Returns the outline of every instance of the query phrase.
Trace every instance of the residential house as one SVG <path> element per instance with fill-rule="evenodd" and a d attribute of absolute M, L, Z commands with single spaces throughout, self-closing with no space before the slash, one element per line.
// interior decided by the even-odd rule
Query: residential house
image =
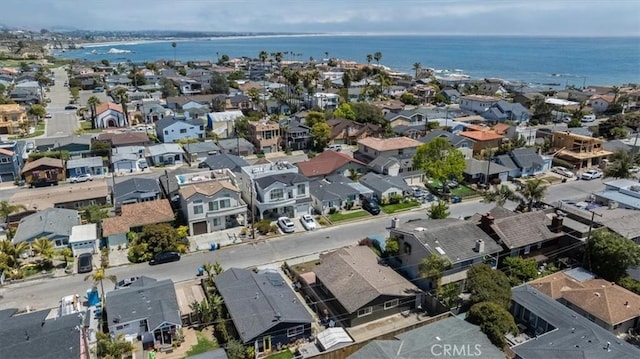
<path fill-rule="evenodd" d="M 508 91 L 502 86 L 502 81 L 497 79 L 486 79 L 478 85 L 478 94 L 482 95 L 499 97 L 502 98 L 508 95 Z"/>
<path fill-rule="evenodd" d="M 437 129 L 429 132 L 425 135 L 417 139 L 420 142 L 426 144 L 437 138 L 443 138 L 447 140 L 452 146 L 460 151 L 466 159 L 472 157 L 473 151 L 474 141 L 469 138 L 458 135 L 447 131 Z"/>
<path fill-rule="evenodd" d="M 27 112 L 26 109 L 18 104 L 2 104 L 0 107 L 0 134 L 9 134 L 11 135 L 20 133 L 21 129 L 21 125 L 28 122 Z"/>
<path fill-rule="evenodd" d="M 311 128 L 292 118 L 279 122 L 282 129 L 283 136 L 282 141 L 282 147 L 290 151 L 305 150 L 309 148 L 312 144 Z"/>
<path fill-rule="evenodd" d="M 101 141 L 106 143 L 112 147 L 139 146 L 144 146 L 149 145 L 154 143 L 151 141 L 146 133 L 142 132 L 132 132 L 118 133 L 108 132 L 99 134 L 97 138 L 93 141 Z"/>
<path fill-rule="evenodd" d="M 248 137 L 254 145 L 258 153 L 266 153 L 279 152 L 282 141 L 280 134 L 280 125 L 276 122 L 254 121 L 256 122 L 249 122 L 248 133 Z"/>
<path fill-rule="evenodd" d="M 23 218 L 19 224 L 12 241 L 15 244 L 22 242 L 31 243 L 37 239 L 44 237 L 52 241 L 57 249 L 68 246 L 69 240 L 73 226 L 81 224 L 80 216 L 78 211 L 74 210 L 58 208 L 47 208 L 29 216 Z"/>
<path fill-rule="evenodd" d="M 94 124 L 95 129 L 96 128 L 123 127 L 129 126 L 128 125 L 122 106 L 122 105 L 110 102 L 106 102 L 100 104 L 96 106 Z"/>
<path fill-rule="evenodd" d="M 212 141 L 209 140 L 204 142 L 188 143 L 183 146 L 183 150 L 185 151 L 185 159 L 190 163 L 199 162 L 201 163 L 205 160 L 212 155 L 218 154 L 220 150 L 218 146 Z"/>
<path fill-rule="evenodd" d="M 323 110 L 333 110 L 337 108 L 339 104 L 340 95 L 333 93 L 321 92 L 317 92 L 312 95 L 307 97 L 307 103 L 309 108 L 313 108 L 317 107 Z"/>
<path fill-rule="evenodd" d="M 581 170 L 599 166 L 602 160 L 608 158 L 613 152 L 604 150 L 603 146 L 604 140 L 587 136 L 580 135 L 567 132 L 554 131 L 552 139 L 552 148 L 556 150 L 556 157 L 569 162 L 573 165 L 575 170 L 581 171 Z"/>
<path fill-rule="evenodd" d="M 265 356 L 284 345 L 288 345 L 301 339 L 306 339 L 312 336 L 311 326 L 313 319 L 302 302 L 277 271 L 269 270 L 264 270 L 256 272 L 248 269 L 230 268 L 215 277 L 216 287 L 220 294 L 242 343 L 254 346 L 256 355 Z"/>
<path fill-rule="evenodd" d="M 237 156 L 246 156 L 254 154 L 256 151 L 254 145 L 246 139 L 239 137 L 234 138 L 220 139 L 216 142 L 219 148 L 221 153 L 233 154 Z"/>
<path fill-rule="evenodd" d="M 594 193 L 594 200 L 598 203 L 607 206 L 612 209 L 619 208 L 634 210 L 640 210 L 640 186 L 637 181 L 626 179 L 618 179 L 605 182 L 605 190 Z"/>
<path fill-rule="evenodd" d="M 316 213 L 323 214 L 328 214 L 333 209 L 338 211 L 345 208 L 358 208 L 361 204 L 360 200 L 361 196 L 369 198 L 373 195 L 373 191 L 362 185 L 354 182 L 347 178 L 339 175 L 333 175 L 310 182 L 309 189 L 312 202 L 312 206 Z"/>
<path fill-rule="evenodd" d="M 157 346 L 171 345 L 176 338 L 177 332 L 183 326 L 175 288 L 173 281 L 169 279 L 159 281 L 149 277 L 143 276 L 133 282 L 130 286 L 106 293 L 105 304 L 109 334 L 114 335 L 123 334 L 127 336 L 144 338 L 150 334 Z"/>
<path fill-rule="evenodd" d="M 488 110 L 495 104 L 502 100 L 501 98 L 492 96 L 474 95 L 470 95 L 466 96 L 462 96 L 460 99 L 460 109 L 464 111 L 472 112 L 477 114 L 481 114 Z"/>
<path fill-rule="evenodd" d="M 99 176 L 107 173 L 106 169 L 103 165 L 103 161 L 102 157 L 86 157 L 88 158 L 83 158 L 68 160 L 66 164 L 67 173 L 68 177 L 74 177 L 83 174 L 89 174 L 93 176 Z"/>
<path fill-rule="evenodd" d="M 97 223 L 89 223 L 82 225 L 77 225 L 72 227 L 71 234 L 69 238 L 69 245 L 75 258 L 80 254 L 85 253 L 89 253 L 94 254 L 99 252 L 99 241 L 97 231 Z"/>
<path fill-rule="evenodd" d="M 197 95 L 183 96 L 167 97 L 166 99 L 167 107 L 173 110 L 183 110 L 196 107 L 203 108 L 209 108 L 214 99 L 221 96 L 218 94 L 210 94 L 206 95 Z"/>
<path fill-rule="evenodd" d="M 590 359 L 598 359 L 608 357 L 626 359 L 637 358 L 640 354 L 640 349 L 620 339 L 610 332 L 551 298 L 545 295 L 531 286 L 525 284 L 512 289 L 512 303 L 510 311 L 516 322 L 521 328 L 522 334 L 509 338 L 510 351 L 518 358 L 527 359 L 560 358 L 572 357 Z M 584 295 L 585 299 L 596 296 Z"/>
<path fill-rule="evenodd" d="M 158 200 L 162 197 L 157 179 L 145 178 L 131 178 L 115 184 L 113 187 L 113 203 L 117 210 L 122 205 Z"/>
<path fill-rule="evenodd" d="M 102 224 L 102 236 L 106 241 L 106 245 L 112 248 L 122 247 L 126 248 L 128 244 L 127 234 L 132 231 L 135 232 L 140 232 L 143 226 L 147 225 L 173 222 L 175 218 L 174 213 L 168 200 L 162 199 L 122 205 L 118 216 L 103 219 Z"/>
<path fill-rule="evenodd" d="M 598 114 L 606 112 L 609 107 L 610 106 L 615 103 L 614 98 L 615 100 L 615 95 L 594 95 L 589 98 L 588 103 L 591 107 L 594 113 Z"/>
<path fill-rule="evenodd" d="M 140 161 L 147 161 L 145 160 L 141 160 L 137 154 L 131 153 L 119 153 L 111 155 L 111 171 L 116 174 L 123 173 L 130 173 L 137 172 L 139 168 Z"/>
<path fill-rule="evenodd" d="M 411 183 L 423 183 L 424 172 L 413 167 L 413 158 L 417 149 L 422 143 L 416 140 L 406 137 L 380 138 L 367 137 L 358 141 L 358 149 L 353 155 L 355 159 L 367 164 L 374 171 L 381 174 L 392 176 L 400 176 Z"/>
<path fill-rule="evenodd" d="M 507 121 L 513 121 L 519 123 L 523 123 L 528 122 L 531 116 L 527 108 L 516 102 L 512 103 L 502 100 L 493 104 L 486 110 L 481 112 L 480 115 L 484 118 L 490 121 L 503 123 Z"/>
<path fill-rule="evenodd" d="M 242 158 L 228 153 L 222 152 L 210 155 L 198 165 L 199 168 L 207 168 L 211 170 L 217 170 L 228 169 L 233 172 L 239 172 L 242 167 L 250 165 Z"/>
<path fill-rule="evenodd" d="M 40 104 L 42 101 L 42 93 L 41 88 L 39 83 L 35 81 L 28 81 L 20 82 L 16 81 L 16 83 L 12 90 L 9 94 L 9 98 L 16 103 L 21 105 L 25 105 Z"/>
<path fill-rule="evenodd" d="M 509 175 L 511 168 L 502 165 L 498 163 L 495 163 L 483 160 L 477 160 L 473 158 L 468 158 L 466 161 L 466 166 L 463 175 L 465 182 L 469 183 L 486 184 L 490 184 L 494 181 L 504 182 L 508 181 Z"/>
<path fill-rule="evenodd" d="M 418 220 L 400 224 L 396 227 L 390 229 L 390 236 L 398 239 L 400 251 L 394 262 L 400 267 L 398 268 L 423 289 L 432 289 L 436 286 L 432 281 L 420 277 L 418 270 L 419 265 L 422 260 L 433 254 L 450 261 L 451 267 L 443 272 L 441 284 L 446 284 L 454 282 L 462 282 L 464 288 L 468 269 L 475 265 L 481 263 L 487 264 L 494 268 L 497 266 L 498 254 L 502 251 L 502 247 L 498 244 L 472 221 L 464 221 L 456 219 L 442 219 L 440 220 Z"/>
<path fill-rule="evenodd" d="M 61 208 L 72 209 L 78 209 L 90 205 L 97 205 L 102 206 L 110 203 L 108 186 L 105 181 L 94 181 L 87 184 L 69 185 L 71 186 L 50 187 L 28 191 L 21 191 L 14 194 L 10 199 L 11 203 L 17 203 L 25 205 L 29 209 Z"/>
<path fill-rule="evenodd" d="M 474 125 L 467 125 L 465 131 L 459 132 L 458 135 L 468 138 L 474 142 L 473 153 L 475 155 L 483 154 L 486 150 L 496 150 L 505 139 L 504 135 L 501 130 L 500 133 L 494 129 L 482 126 Z"/>
<path fill-rule="evenodd" d="M 403 196 L 411 191 L 410 187 L 402 177 L 381 175 L 373 172 L 369 172 L 360 178 L 359 183 L 373 191 L 373 196 L 379 201 L 384 201 L 393 196 Z"/>
<path fill-rule="evenodd" d="M 385 115 L 385 119 L 393 129 L 399 126 L 409 126 L 415 128 L 419 131 L 421 130 L 424 134 L 428 120 L 427 115 L 427 111 L 420 108 L 416 108 L 411 110 L 404 110 L 397 113 L 390 112 Z"/>
<path fill-rule="evenodd" d="M 239 119 L 245 117 L 241 110 L 233 110 L 235 111 L 213 112 L 206 114 L 207 120 L 207 129 L 213 131 L 218 137 L 224 139 L 233 136 L 235 133 L 235 121 Z"/>
<path fill-rule="evenodd" d="M 335 144 L 349 144 L 347 145 L 356 144 L 361 139 L 369 137 L 375 137 L 379 136 L 381 132 L 381 128 L 380 126 L 368 123 L 360 123 L 350 120 L 340 118 L 328 119 L 327 123 L 331 128 L 330 143 Z"/>
<path fill-rule="evenodd" d="M 164 143 L 168 143 L 177 142 L 178 140 L 201 139 L 205 137 L 204 125 L 202 121 L 198 119 L 190 120 L 185 120 L 177 119 L 174 117 L 166 117 L 157 121 L 155 127 L 156 134 L 159 140 Z"/>
<path fill-rule="evenodd" d="M 68 151 L 71 158 L 85 157 L 91 154 L 91 144 L 92 140 L 90 136 L 74 135 L 69 136 L 59 137 L 43 137 L 34 139 L 35 149 L 40 152 L 57 151 Z"/>
<path fill-rule="evenodd" d="M 465 357 L 478 356 L 484 359 L 505 359 L 505 353 L 491 342 L 478 326 L 472 324 L 461 318 L 453 316 L 420 326 L 403 333 L 395 335 L 393 339 L 376 339 L 366 344 L 353 354 L 349 355 L 346 359 L 391 359 L 437 357 L 441 356 L 459 359 Z"/>
<path fill-rule="evenodd" d="M 380 258 L 368 246 L 352 246 L 321 255 L 320 259 L 321 263 L 313 268 L 315 279 L 312 292 L 317 294 L 321 307 L 327 308 L 331 315 L 330 319 L 347 327 L 353 327 L 413 309 L 416 303 L 416 297 L 420 290 L 390 267 L 382 263 Z M 324 311 L 318 309 L 319 315 Z"/>
<path fill-rule="evenodd" d="M 247 212 L 247 205 L 241 198 L 241 191 L 227 179 L 213 180 L 181 186 L 180 192 L 181 209 L 188 223 L 190 235 L 197 235 L 235 227 L 246 224 Z"/>
<path fill-rule="evenodd" d="M 227 99 L 228 108 L 238 110 L 248 110 L 252 109 L 253 105 L 252 101 L 248 96 L 241 94 L 235 94 L 237 95 L 229 96 Z"/>
<path fill-rule="evenodd" d="M 446 98 L 449 103 L 458 103 L 461 97 L 461 95 L 456 89 L 450 88 L 446 88 L 440 91 L 440 93 Z"/>
<path fill-rule="evenodd" d="M 0 309 L 0 320 L 2 324 L 0 328 L 0 356 L 4 359 L 43 358 L 81 358 L 89 355 L 88 349 L 83 350 L 83 330 L 77 330 L 85 327 L 76 314 L 50 318 L 51 310 L 47 309 L 35 311 L 31 310 L 21 314 L 17 308 Z"/>
<path fill-rule="evenodd" d="M 638 330 L 640 326 L 640 296 L 620 286 L 602 279 L 596 279 L 594 274 L 580 268 L 575 268 L 570 270 L 553 274 L 527 283 L 532 287 L 563 304 L 605 329 L 617 335 L 627 333 L 631 330 Z"/>
<path fill-rule="evenodd" d="M 309 190 L 309 179 L 304 176 L 297 173 L 278 173 L 258 178 L 254 180 L 255 186 L 255 196 L 253 199 L 253 204 L 257 210 L 260 219 L 273 218 L 284 216 L 295 218 L 305 214 L 310 214 L 311 210 L 311 200 Z"/>
<path fill-rule="evenodd" d="M 173 143 L 164 143 L 147 147 L 148 153 L 148 157 L 151 161 L 152 165 L 157 166 L 166 165 L 170 166 L 180 164 L 183 162 L 184 150 L 179 144 Z"/>
<path fill-rule="evenodd" d="M 536 126 L 511 126 L 507 133 L 510 138 L 514 139 L 518 139 L 520 138 L 524 140 L 525 146 L 534 146 L 536 143 L 537 134 L 538 130 Z"/>
<path fill-rule="evenodd" d="M 0 142 L 0 182 L 13 182 L 20 179 L 20 172 L 24 162 L 23 154 L 25 151 L 25 142 L 21 141 L 17 141 L 15 142 Z"/>
<path fill-rule="evenodd" d="M 353 176 L 355 173 L 362 174 L 367 171 L 367 166 L 362 162 L 353 158 L 345 153 L 329 150 L 323 152 L 312 158 L 306 161 L 296 163 L 296 166 L 300 169 L 300 173 L 310 179 L 320 178 L 335 174 L 346 177 Z"/>
<path fill-rule="evenodd" d="M 551 167 L 551 158 L 540 156 L 534 148 L 517 148 L 506 154 L 493 157 L 494 162 L 510 169 L 509 176 L 511 178 L 516 178 L 534 176 L 547 172 Z"/>
<path fill-rule="evenodd" d="M 503 215 L 496 219 L 492 212 L 481 215 L 477 223 L 487 234 L 504 247 L 504 255 L 512 257 L 534 258 L 539 262 L 546 262 L 554 259 L 554 253 L 561 249 L 577 243 L 570 237 L 566 238 L 563 226 L 563 216 L 556 214 L 551 211 L 536 211 L 524 213 L 511 213 L 505 209 L 501 209 Z"/>
<path fill-rule="evenodd" d="M 63 181 L 66 179 L 65 172 L 65 167 L 62 160 L 48 157 L 42 157 L 40 159 L 26 163 L 21 171 L 21 175 L 30 187 L 37 187 L 53 185 L 57 185 L 59 181 Z"/>

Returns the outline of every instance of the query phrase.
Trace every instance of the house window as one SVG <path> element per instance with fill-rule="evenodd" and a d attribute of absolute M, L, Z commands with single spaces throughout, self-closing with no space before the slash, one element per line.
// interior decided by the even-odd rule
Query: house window
<path fill-rule="evenodd" d="M 530 253 L 531 246 L 530 245 L 526 245 L 528 246 L 525 246 L 524 250 L 524 254 L 526 255 Z"/>
<path fill-rule="evenodd" d="M 9 163 L 10 161 L 11 160 L 7 157 L 3 157 L 1 158 L 0 159 L 0 163 Z"/>
<path fill-rule="evenodd" d="M 217 227 L 221 225 L 221 221 L 220 218 L 215 218 L 214 217 L 213 222 L 214 227 Z"/>
<path fill-rule="evenodd" d="M 185 129 L 180 129 L 180 133 L 183 134 L 187 133 L 187 130 Z"/>
<path fill-rule="evenodd" d="M 270 192 L 270 200 L 273 201 L 280 200 L 284 199 L 284 190 L 282 189 L 275 189 Z"/>
<path fill-rule="evenodd" d="M 220 201 L 219 202 L 220 208 L 227 208 L 231 207 L 230 203 L 230 199 L 225 199 Z"/>
<path fill-rule="evenodd" d="M 403 246 L 404 251 L 402 251 L 406 254 L 411 254 L 411 249 L 412 249 L 410 244 L 405 242 Z"/>
<path fill-rule="evenodd" d="M 209 202 L 209 211 L 216 211 L 220 208 L 218 206 L 218 202 L 214 202 L 216 201 L 212 202 Z"/>
<path fill-rule="evenodd" d="M 298 184 L 297 187 L 297 193 L 299 196 L 304 195 L 306 195 L 306 188 L 305 184 Z"/>
<path fill-rule="evenodd" d="M 270 131 L 265 131 L 264 134 L 264 138 L 268 140 L 271 139 L 272 139 L 272 132 Z"/>
<path fill-rule="evenodd" d="M 358 310 L 357 315 L 357 317 L 363 317 L 372 314 L 373 310 L 374 309 L 370 306 L 368 307 L 362 308 Z"/>
<path fill-rule="evenodd" d="M 165 130 L 164 133 L 166 135 L 170 134 L 169 133 L 168 130 Z"/>
<path fill-rule="evenodd" d="M 287 329 L 287 337 L 295 337 L 303 334 L 304 332 L 304 325 L 300 325 L 295 327 Z"/>
<path fill-rule="evenodd" d="M 384 310 L 387 310 L 393 308 L 398 307 L 399 303 L 399 299 L 394 299 L 392 300 L 391 300 L 384 302 Z"/>
<path fill-rule="evenodd" d="M 194 202 L 194 207 L 193 205 L 194 214 L 201 214 L 203 213 L 203 209 L 202 200 L 197 200 L 195 201 Z"/>

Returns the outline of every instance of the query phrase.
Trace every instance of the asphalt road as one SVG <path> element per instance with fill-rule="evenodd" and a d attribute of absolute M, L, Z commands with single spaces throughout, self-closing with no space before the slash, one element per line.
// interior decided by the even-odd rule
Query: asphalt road
<path fill-rule="evenodd" d="M 75 110 L 63 110 L 69 104 L 70 98 L 69 88 L 64 86 L 64 83 L 69 80 L 66 71 L 62 68 L 57 68 L 53 70 L 55 78 L 55 85 L 50 87 L 50 90 L 46 96 L 52 100 L 47 107 L 47 111 L 52 114 L 52 118 L 47 119 L 46 132 L 45 137 L 59 137 L 71 135 L 75 130 L 79 128 L 79 123 Z"/>

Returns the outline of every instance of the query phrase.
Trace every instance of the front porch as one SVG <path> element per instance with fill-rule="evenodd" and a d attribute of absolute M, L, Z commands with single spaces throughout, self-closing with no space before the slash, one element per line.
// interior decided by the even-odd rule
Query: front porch
<path fill-rule="evenodd" d="M 247 209 L 245 205 L 241 207 L 226 211 L 219 211 L 207 213 L 205 217 L 189 221 L 189 231 L 190 235 L 196 235 L 243 226 L 246 226 L 247 222 Z"/>

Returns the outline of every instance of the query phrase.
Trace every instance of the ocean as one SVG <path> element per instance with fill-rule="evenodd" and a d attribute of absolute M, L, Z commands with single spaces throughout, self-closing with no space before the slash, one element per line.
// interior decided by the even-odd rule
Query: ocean
<path fill-rule="evenodd" d="M 307 61 L 311 57 L 317 60 L 325 58 L 327 53 L 332 57 L 366 63 L 366 55 L 382 52 L 380 64 L 411 75 L 413 63 L 419 62 L 423 68 L 431 68 L 443 70 L 459 70 L 477 79 L 492 77 L 513 81 L 520 81 L 536 85 L 553 84 L 563 87 L 567 85 L 618 85 L 628 83 L 640 83 L 640 38 L 634 37 L 616 38 L 567 38 L 559 37 L 449 36 L 305 35 L 299 36 L 246 37 L 218 38 L 178 41 L 175 50 L 171 45 L 171 41 L 129 43 L 93 44 L 82 49 L 54 52 L 54 56 L 98 61 L 104 59 L 114 62 L 142 62 L 176 58 L 183 61 L 196 60 L 215 60 L 224 53 L 232 58 L 243 56 L 257 57 L 260 51 L 285 53 L 285 60 Z"/>

